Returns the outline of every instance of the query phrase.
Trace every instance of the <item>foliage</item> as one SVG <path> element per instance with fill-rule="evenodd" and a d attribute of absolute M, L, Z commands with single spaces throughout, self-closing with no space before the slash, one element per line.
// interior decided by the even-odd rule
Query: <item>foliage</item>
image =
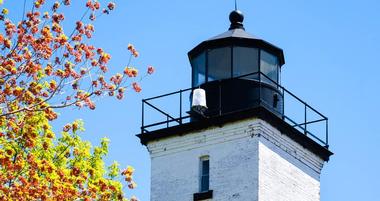
<path fill-rule="evenodd" d="M 84 13 L 76 23 L 72 32 L 65 33 L 63 26 L 65 16 L 61 10 L 61 6 L 70 6 L 70 0 L 65 0 L 47 3 L 43 0 L 35 0 L 31 11 L 23 14 L 23 19 L 17 23 L 13 23 L 7 16 L 9 11 L 3 7 L 0 17 L 4 26 L 4 33 L 0 33 L 0 46 L 1 50 L 0 59 L 0 200 L 117 200 L 124 200 L 122 182 L 118 181 L 119 169 L 118 164 L 114 163 L 106 170 L 103 159 L 108 149 L 108 139 L 102 139 L 101 146 L 92 148 L 90 142 L 82 141 L 78 134 L 83 128 L 82 121 L 76 121 L 65 126 L 60 137 L 56 137 L 50 125 L 50 121 L 54 120 L 58 117 L 55 110 L 59 108 L 74 107 L 95 109 L 95 99 L 105 96 L 112 96 L 122 100 L 126 89 L 130 88 L 137 92 L 142 90 L 138 83 L 144 76 L 154 73 L 154 68 L 149 66 L 146 74 L 137 81 L 138 69 L 129 66 L 132 59 L 138 57 L 139 53 L 132 45 L 128 46 L 130 56 L 128 64 L 122 73 L 111 76 L 107 74 L 109 61 L 112 57 L 102 49 L 89 44 L 95 29 L 92 22 L 101 16 L 109 14 L 115 7 L 114 2 L 106 3 L 103 9 L 99 0 L 86 0 Z M 130 189 L 136 186 L 132 179 L 133 168 L 129 167 L 120 173 Z"/>
<path fill-rule="evenodd" d="M 92 22 L 99 16 L 110 13 L 115 7 L 115 3 L 109 3 L 105 9 L 101 10 L 99 1 L 88 0 L 86 4 L 86 11 L 79 21 L 75 22 L 75 28 L 68 36 L 64 31 L 62 24 L 65 19 L 64 13 L 58 13 L 62 3 L 56 2 L 52 5 L 53 14 L 44 11 L 42 15 L 40 10 L 43 6 L 47 7 L 44 0 L 36 0 L 31 12 L 26 13 L 26 18 L 17 24 L 6 18 L 7 9 L 3 9 L 0 19 L 4 20 L 5 35 L 0 34 L 0 44 L 2 48 L 2 53 L 0 57 L 0 99 L 1 109 L 0 116 L 6 116 L 25 111 L 43 111 L 50 121 L 58 117 L 53 109 L 71 106 L 95 108 L 94 97 L 100 97 L 105 95 L 114 96 L 119 99 L 123 98 L 125 90 L 130 87 L 138 92 L 142 90 L 138 83 L 130 80 L 138 76 L 138 70 L 129 66 L 132 58 L 140 56 L 138 52 L 132 45 L 127 46 L 130 53 L 129 63 L 122 73 L 118 73 L 107 80 L 105 74 L 108 70 L 108 63 L 111 58 L 110 54 L 106 53 L 102 48 L 98 48 L 88 44 L 95 29 L 93 24 L 83 22 L 87 15 Z M 148 67 L 147 75 L 153 73 L 153 67 Z M 70 6 L 70 0 L 64 0 L 63 5 Z M 97 15 L 98 11 L 102 13 Z"/>
<path fill-rule="evenodd" d="M 0 144 L 1 147 L 0 152 L 0 200 L 78 200 L 123 200 L 123 192 L 122 183 L 117 180 L 120 172 L 117 161 L 106 170 L 103 160 L 107 153 L 109 140 L 105 138 L 102 139 L 100 146 L 92 148 L 91 143 L 81 140 L 79 132 L 83 131 L 83 123 L 80 121 L 76 121 L 64 127 L 61 137 L 57 138 L 52 130 L 48 120 L 42 112 L 30 113 L 20 118 L 24 119 L 23 125 L 17 131 L 13 132 L 6 131 L 1 133 Z M 121 173 L 131 189 L 137 185 L 132 181 L 133 168 L 129 167 Z M 2 123 L 1 128 L 7 127 Z"/>

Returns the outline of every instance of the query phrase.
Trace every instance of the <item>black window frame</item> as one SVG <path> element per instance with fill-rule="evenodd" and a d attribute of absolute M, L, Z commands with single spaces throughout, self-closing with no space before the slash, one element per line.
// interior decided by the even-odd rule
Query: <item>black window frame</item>
<path fill-rule="evenodd" d="M 208 82 L 225 79 L 228 79 L 232 77 L 232 64 L 233 59 L 232 50 L 232 46 L 222 46 L 220 47 L 213 48 L 211 49 L 207 49 L 206 60 L 206 66 L 205 64 L 206 70 L 206 83 Z M 221 50 L 221 49 L 225 49 L 226 51 L 226 56 L 230 57 L 229 58 L 230 64 L 225 64 L 228 65 L 230 65 L 228 69 L 228 66 L 225 68 L 230 70 L 229 74 L 227 71 L 225 75 L 227 77 L 223 78 L 220 78 L 213 80 L 210 81 L 210 77 L 212 77 L 210 74 L 210 69 L 209 62 L 210 64 L 210 59 L 214 59 L 215 58 L 210 58 L 210 54 L 212 51 Z M 217 68 L 213 69 L 216 70 Z M 219 66 L 218 68 L 220 68 Z M 213 70 L 212 68 L 211 70 Z"/>
<path fill-rule="evenodd" d="M 240 46 L 234 45 L 236 46 L 232 46 L 231 51 L 231 78 L 242 76 L 247 74 L 258 73 L 260 72 L 260 55 L 261 49 L 256 47 L 246 46 Z M 234 65 L 234 60 L 236 59 L 234 55 L 234 52 L 235 48 L 245 48 L 255 50 L 256 55 L 255 55 L 257 59 L 256 61 L 257 69 L 255 70 L 254 71 L 253 66 L 249 68 L 252 68 L 252 71 L 247 72 L 249 73 L 242 74 L 235 76 L 234 75 L 234 70 L 238 67 Z M 253 78 L 252 79 L 252 75 L 247 77 L 242 77 L 242 79 L 259 80 L 259 75 L 254 75 L 253 76 L 257 76 L 257 78 Z M 253 54 L 252 56 L 254 56 Z"/>
<path fill-rule="evenodd" d="M 207 68 L 206 64 L 207 60 L 207 51 L 204 51 L 200 53 L 195 57 L 191 59 L 192 73 L 192 78 L 191 76 L 192 82 L 192 87 L 198 86 L 207 82 Z M 203 66 L 204 74 L 204 78 L 203 82 L 200 82 L 199 79 L 199 72 L 200 66 Z M 200 58 L 200 57 L 204 57 L 203 62 L 197 63 L 198 65 L 196 66 L 194 65 L 194 61 Z M 200 63 L 202 65 L 199 65 Z M 197 80 L 197 82 L 195 81 Z M 197 76 L 197 79 L 196 78 Z"/>
<path fill-rule="evenodd" d="M 271 80 L 268 80 L 269 79 L 263 76 L 260 80 L 260 82 L 268 83 L 269 84 L 273 86 L 276 86 L 280 84 L 280 74 L 281 69 L 279 61 L 279 58 L 275 55 L 273 54 L 269 51 L 262 49 L 260 49 L 259 56 L 259 72 L 270 78 Z M 263 71 L 262 70 L 262 64 L 263 66 L 262 60 L 263 56 L 261 55 L 264 53 L 273 57 L 276 58 L 276 80 L 272 80 L 272 79 L 272 78 Z"/>
<path fill-rule="evenodd" d="M 201 157 L 200 158 L 200 167 L 199 184 L 199 192 L 206 192 L 210 190 L 210 161 L 209 156 L 203 156 Z"/>
<path fill-rule="evenodd" d="M 234 68 L 236 68 L 234 65 L 234 60 L 236 59 L 234 56 L 234 48 L 251 48 L 257 50 L 257 70 L 252 68 L 252 72 L 247 73 L 249 74 L 254 73 L 258 73 L 257 78 L 246 78 L 242 77 L 242 79 L 251 79 L 256 80 L 260 82 L 265 82 L 270 84 L 274 86 L 280 84 L 281 74 L 280 58 L 268 50 L 253 46 L 237 45 L 226 45 L 228 46 L 223 46 L 212 48 L 206 49 L 198 54 L 190 60 L 194 60 L 197 58 L 202 56 L 202 53 L 204 58 L 202 62 L 202 68 L 204 65 L 204 82 L 201 82 L 195 83 L 195 76 L 199 76 L 199 69 L 192 69 L 192 86 L 195 87 L 213 81 L 220 80 L 218 79 L 214 80 L 210 80 L 210 74 L 209 57 L 210 52 L 214 50 L 223 48 L 230 49 L 230 68 L 229 66 L 230 73 L 226 72 L 226 78 L 219 78 L 222 79 L 227 79 L 234 78 Z M 265 74 L 262 68 L 263 63 L 262 62 L 262 56 L 263 52 L 272 56 L 276 58 L 277 62 L 276 69 L 276 80 L 272 80 L 276 83 L 266 79 L 264 76 L 258 74 L 264 74 L 269 77 L 267 74 Z M 192 68 L 196 67 L 192 64 Z M 195 66 L 198 68 L 200 66 Z M 196 73 L 197 71 L 197 75 L 195 75 Z M 238 75 L 241 76 L 243 75 Z"/>

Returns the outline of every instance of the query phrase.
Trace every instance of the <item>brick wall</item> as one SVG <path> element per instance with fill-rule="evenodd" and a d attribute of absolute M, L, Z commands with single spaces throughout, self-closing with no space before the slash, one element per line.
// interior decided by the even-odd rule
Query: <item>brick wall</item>
<path fill-rule="evenodd" d="M 250 119 L 225 125 L 221 127 L 214 127 L 181 136 L 172 137 L 151 142 L 147 146 L 151 156 L 151 201 L 193 201 L 193 194 L 199 192 L 200 157 L 208 155 L 210 159 L 210 188 L 213 192 L 213 200 L 218 201 L 232 200 L 241 201 L 319 201 L 319 176 L 324 161 L 302 147 L 265 122 L 259 119 Z"/>

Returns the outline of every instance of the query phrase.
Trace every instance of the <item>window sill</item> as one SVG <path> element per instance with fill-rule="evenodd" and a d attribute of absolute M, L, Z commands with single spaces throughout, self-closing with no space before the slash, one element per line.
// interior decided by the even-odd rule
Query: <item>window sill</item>
<path fill-rule="evenodd" d="M 213 190 L 209 190 L 209 191 L 197 193 L 194 193 L 193 198 L 194 201 L 198 201 L 202 200 L 211 199 L 213 196 Z"/>

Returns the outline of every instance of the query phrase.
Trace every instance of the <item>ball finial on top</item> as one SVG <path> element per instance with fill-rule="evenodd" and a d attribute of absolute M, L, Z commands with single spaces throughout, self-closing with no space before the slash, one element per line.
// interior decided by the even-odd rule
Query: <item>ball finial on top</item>
<path fill-rule="evenodd" d="M 230 13 L 229 17 L 231 24 L 230 29 L 228 30 L 235 29 L 244 29 L 243 23 L 244 19 L 244 16 L 242 12 L 238 10 L 235 10 Z"/>

